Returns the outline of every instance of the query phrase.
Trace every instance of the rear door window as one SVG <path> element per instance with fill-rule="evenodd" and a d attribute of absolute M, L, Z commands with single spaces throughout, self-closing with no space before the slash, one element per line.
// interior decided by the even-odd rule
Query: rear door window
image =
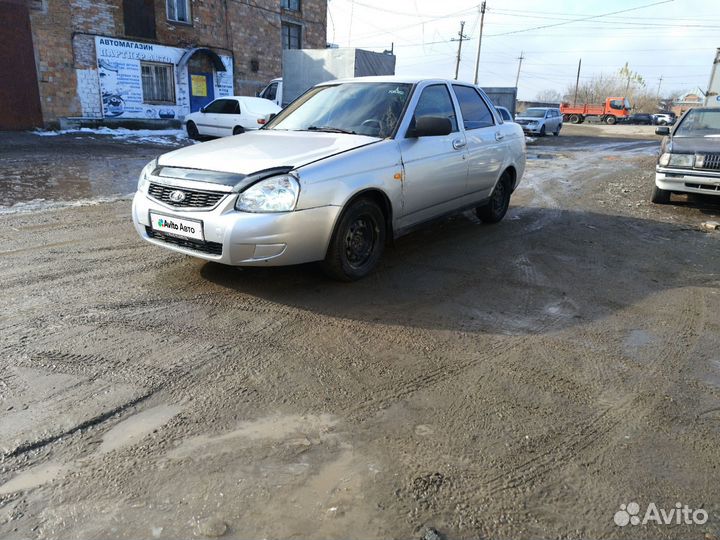
<path fill-rule="evenodd" d="M 494 126 L 494 120 L 492 114 L 477 90 L 471 87 L 459 85 L 452 85 L 459 103 L 463 119 L 464 126 L 466 130 L 470 130 Z"/>

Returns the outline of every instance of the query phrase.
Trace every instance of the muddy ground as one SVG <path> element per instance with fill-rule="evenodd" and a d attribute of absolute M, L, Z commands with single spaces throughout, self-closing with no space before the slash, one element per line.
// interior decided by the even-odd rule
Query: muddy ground
<path fill-rule="evenodd" d="M 388 249 L 378 272 L 364 281 L 348 285 L 327 281 L 314 265 L 280 269 L 233 270 L 142 244 L 131 225 L 129 200 L 0 215 L 2 307 L 0 327 L 0 538 L 182 538 L 223 534 L 233 538 L 414 538 L 435 530 L 444 538 L 712 538 L 720 533 L 720 233 L 704 230 L 700 223 L 720 216 L 720 207 L 703 198 L 662 207 L 648 203 L 658 139 L 647 133 L 602 136 L 593 126 L 568 126 L 559 138 L 547 137 L 529 146 L 528 170 L 505 222 L 487 227 L 468 214 L 414 233 Z M 83 138 L 66 137 L 62 158 L 75 167 L 55 174 L 83 180 L 83 161 L 105 159 L 108 167 L 91 170 L 107 180 L 136 168 L 163 148 L 106 141 L 88 154 Z M 672 509 L 677 501 L 710 514 L 706 524 L 615 526 L 613 515 L 630 501 Z M 12 154 L 14 166 L 31 168 L 42 148 Z"/>

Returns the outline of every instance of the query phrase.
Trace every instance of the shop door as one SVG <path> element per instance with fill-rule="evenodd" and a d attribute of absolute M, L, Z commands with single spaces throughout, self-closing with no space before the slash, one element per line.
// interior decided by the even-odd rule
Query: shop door
<path fill-rule="evenodd" d="M 213 77 L 212 73 L 189 73 L 190 82 L 190 106 L 191 112 L 199 111 L 201 107 L 202 107 L 214 100 L 214 92 Z"/>

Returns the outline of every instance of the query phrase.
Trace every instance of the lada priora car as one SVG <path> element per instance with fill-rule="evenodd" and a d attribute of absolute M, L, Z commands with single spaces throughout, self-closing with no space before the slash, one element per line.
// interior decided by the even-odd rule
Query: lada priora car
<path fill-rule="evenodd" d="M 149 163 L 142 171 L 131 213 L 139 236 L 155 245 L 210 261 L 237 266 L 278 266 L 320 261 L 327 272 L 339 280 L 355 280 L 374 270 L 387 243 L 421 224 L 447 214 L 473 209 L 485 224 L 501 221 L 525 168 L 526 149 L 523 131 L 516 123 L 504 122 L 480 87 L 455 81 L 388 77 L 367 77 L 328 82 L 315 86 L 283 110 L 259 131 L 175 150 Z"/>

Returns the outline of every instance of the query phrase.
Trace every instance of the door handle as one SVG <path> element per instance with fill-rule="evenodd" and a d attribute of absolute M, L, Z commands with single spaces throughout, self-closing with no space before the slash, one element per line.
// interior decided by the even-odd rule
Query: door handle
<path fill-rule="evenodd" d="M 496 141 L 500 141 L 500 140 L 504 139 L 504 134 L 500 133 L 501 132 L 496 132 L 495 137 Z"/>
<path fill-rule="evenodd" d="M 466 146 L 466 142 L 462 140 L 458 139 L 456 139 L 452 141 L 452 145 L 455 150 L 461 149 L 462 148 Z"/>

